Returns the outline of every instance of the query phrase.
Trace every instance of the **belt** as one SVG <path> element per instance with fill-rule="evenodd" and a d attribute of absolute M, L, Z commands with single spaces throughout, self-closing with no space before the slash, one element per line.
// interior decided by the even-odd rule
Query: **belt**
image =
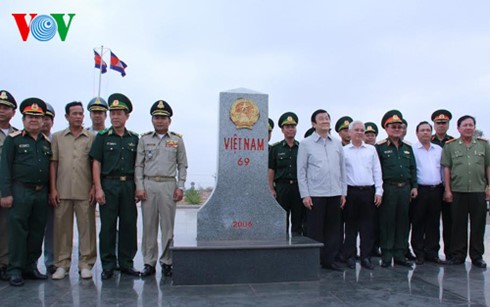
<path fill-rule="evenodd" d="M 438 189 L 443 187 L 442 183 L 435 185 L 423 185 L 419 184 L 418 186 L 419 188 L 432 189 Z"/>
<path fill-rule="evenodd" d="M 46 186 L 47 185 L 38 184 L 40 185 L 34 184 L 25 183 L 18 181 L 15 182 L 27 188 L 35 191 L 39 191 L 43 190 Z"/>
<path fill-rule="evenodd" d="M 348 189 L 357 190 L 370 190 L 374 189 L 374 186 L 373 185 L 369 186 L 350 186 L 349 184 Z"/>
<path fill-rule="evenodd" d="M 298 182 L 296 179 L 278 179 L 274 181 L 277 183 L 290 184 L 294 184 Z"/>
<path fill-rule="evenodd" d="M 145 176 L 145 180 L 146 179 L 157 182 L 175 182 L 175 177 L 167 176 Z"/>
<path fill-rule="evenodd" d="M 134 179 L 134 176 L 132 175 L 129 175 L 125 176 L 103 176 L 103 179 L 114 180 L 123 181 L 121 182 L 132 180 Z"/>
<path fill-rule="evenodd" d="M 384 183 L 395 186 L 399 188 L 401 188 L 410 183 L 407 181 L 384 181 Z"/>

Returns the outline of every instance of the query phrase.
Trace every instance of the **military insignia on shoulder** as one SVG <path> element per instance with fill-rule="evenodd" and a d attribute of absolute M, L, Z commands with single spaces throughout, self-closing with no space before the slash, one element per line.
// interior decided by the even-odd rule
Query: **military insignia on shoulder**
<path fill-rule="evenodd" d="M 274 143 L 269 147 L 272 147 L 277 145 L 281 143 L 281 141 L 278 142 Z"/>
<path fill-rule="evenodd" d="M 453 142 L 457 140 L 458 139 L 455 138 L 448 140 L 444 143 L 447 144 L 452 143 Z"/>
<path fill-rule="evenodd" d="M 389 140 L 386 139 L 384 139 L 376 143 L 376 145 L 380 145 L 384 144 Z"/>
<path fill-rule="evenodd" d="M 22 131 L 17 130 L 9 134 L 9 136 L 14 137 L 16 137 L 22 134 Z"/>
<path fill-rule="evenodd" d="M 489 139 L 487 138 L 481 137 L 477 137 L 477 140 L 482 141 L 488 143 L 489 141 Z"/>
<path fill-rule="evenodd" d="M 109 129 L 106 128 L 106 129 L 99 131 L 98 134 L 103 135 L 103 134 L 107 134 L 109 130 Z"/>
<path fill-rule="evenodd" d="M 142 133 L 141 136 L 142 137 L 149 135 L 150 135 L 154 132 L 153 131 L 149 131 L 149 132 Z"/>
<path fill-rule="evenodd" d="M 51 142 L 51 141 L 48 136 L 43 133 L 42 134 L 45 140 L 49 142 L 50 144 Z"/>
<path fill-rule="evenodd" d="M 139 137 L 139 134 L 133 131 L 128 130 L 128 133 L 133 136 Z"/>
<path fill-rule="evenodd" d="M 174 135 L 180 138 L 184 137 L 182 136 L 184 135 L 174 132 L 170 132 L 170 134 Z"/>

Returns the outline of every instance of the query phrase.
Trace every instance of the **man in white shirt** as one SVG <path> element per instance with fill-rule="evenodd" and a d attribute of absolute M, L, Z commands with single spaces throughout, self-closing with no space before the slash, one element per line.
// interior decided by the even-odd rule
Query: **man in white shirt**
<path fill-rule="evenodd" d="M 330 115 L 324 110 L 317 110 L 312 114 L 311 119 L 315 132 L 301 142 L 298 151 L 297 165 L 298 183 L 303 204 L 307 209 L 307 236 L 326 245 L 320 250 L 320 262 L 323 268 L 339 271 L 343 270 L 333 261 L 340 249 L 340 215 L 341 209 L 345 204 L 345 199 L 347 188 L 345 181 L 345 168 L 343 148 L 340 141 L 331 137 L 330 132 Z"/>
<path fill-rule="evenodd" d="M 380 206 L 383 192 L 381 168 L 377 152 L 374 146 L 364 143 L 363 139 L 365 132 L 364 124 L 360 121 L 353 121 L 349 126 L 349 131 L 351 143 L 343 147 L 344 153 L 346 171 L 347 193 L 346 204 L 344 208 L 345 228 L 345 237 L 344 244 L 342 248 L 342 254 L 347 260 L 347 266 L 353 270 L 355 267 L 355 259 L 357 238 L 358 232 L 360 235 L 360 246 L 361 264 L 364 268 L 372 270 L 374 267 L 370 259 L 370 255 L 373 250 L 376 206 Z"/>
<path fill-rule="evenodd" d="M 418 197 L 411 203 L 412 225 L 412 229 L 411 244 L 416 256 L 416 264 L 420 265 L 427 261 L 437 263 L 441 263 L 438 255 L 439 251 L 440 230 L 439 229 L 443 191 L 441 163 L 442 148 L 435 144 L 431 143 L 432 127 L 428 122 L 424 121 L 417 125 L 416 130 L 418 141 L 413 147 L 414 155 L 416 160 L 418 191 Z"/>

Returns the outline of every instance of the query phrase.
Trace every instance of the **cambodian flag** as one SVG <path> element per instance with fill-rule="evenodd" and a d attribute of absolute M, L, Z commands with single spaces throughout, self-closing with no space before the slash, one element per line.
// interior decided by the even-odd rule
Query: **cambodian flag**
<path fill-rule="evenodd" d="M 95 68 L 101 69 L 101 73 L 106 73 L 107 71 L 107 65 L 105 61 L 103 61 L 103 60 L 99 53 L 97 53 L 94 49 L 94 56 L 95 64 Z"/>
<path fill-rule="evenodd" d="M 122 77 L 126 76 L 125 69 L 128 66 L 122 61 L 111 51 L 111 53 L 110 68 L 117 71 L 121 73 Z"/>

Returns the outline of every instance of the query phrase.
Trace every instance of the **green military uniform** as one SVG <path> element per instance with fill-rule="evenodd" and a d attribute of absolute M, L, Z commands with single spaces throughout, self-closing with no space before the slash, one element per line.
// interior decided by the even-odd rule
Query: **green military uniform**
<path fill-rule="evenodd" d="M 138 140 L 138 134 L 125 129 L 123 136 L 117 135 L 112 127 L 98 133 L 90 150 L 90 157 L 101 163 L 101 183 L 105 196 L 106 204 L 99 206 L 101 223 L 99 238 L 99 251 L 103 270 L 114 271 L 118 262 L 121 270 L 133 268 L 133 259 L 137 250 L 137 211 L 134 199 L 135 193 L 134 170 Z M 125 110 L 132 110 L 129 99 L 121 94 L 113 94 L 109 99 L 110 109 L 124 109 L 118 107 L 124 105 L 130 107 Z M 116 259 L 116 236 L 118 236 L 118 259 Z M 113 95 L 121 95 L 122 97 L 117 96 L 117 100 Z"/>
<path fill-rule="evenodd" d="M 452 141 L 447 142 L 442 155 L 441 164 L 451 169 L 451 180 L 450 184 L 453 197 L 453 202 L 451 206 L 452 229 L 451 232 L 451 248 L 450 252 L 453 260 L 463 262 L 466 258 L 468 249 L 467 245 L 468 241 L 467 228 L 468 215 L 469 213 L 471 223 L 470 242 L 469 254 L 472 261 L 481 260 L 484 252 L 484 238 L 486 219 L 486 211 L 485 190 L 488 184 L 486 174 L 486 168 L 490 167 L 490 146 L 486 140 L 478 138 L 473 138 L 468 146 L 459 138 Z"/>
<path fill-rule="evenodd" d="M 277 195 L 277 200 L 287 213 L 287 230 L 289 233 L 289 220 L 291 216 L 291 230 L 294 235 L 302 235 L 304 225 L 305 211 L 299 191 L 297 176 L 297 158 L 299 142 L 295 140 L 291 148 L 285 140 L 272 145 L 269 155 L 269 169 L 274 170 L 274 184 Z M 282 128 L 285 125 L 292 125 L 296 126 L 298 121 L 297 115 L 291 112 L 287 112 L 280 117 L 278 125 Z"/>
<path fill-rule="evenodd" d="M 19 277 L 24 273 L 31 273 L 37 269 L 36 263 L 42 252 L 42 245 L 47 215 L 48 203 L 49 165 L 51 154 L 50 140 L 40 132 L 35 138 L 24 130 L 11 133 L 4 142 L 0 167 L 1 178 L 0 183 L 2 197 L 13 196 L 13 203 L 9 210 L 8 224 L 9 240 L 9 257 L 8 272 L 11 277 Z M 36 115 L 42 116 L 46 109 L 44 102 L 36 98 L 30 98 L 23 101 L 20 107 L 23 114 Z"/>
<path fill-rule="evenodd" d="M 377 143 L 376 146 L 382 169 L 383 179 L 383 201 L 379 208 L 380 244 L 382 251 L 382 260 L 386 263 L 391 262 L 393 257 L 396 261 L 405 262 L 405 254 L 408 247 L 409 221 L 410 190 L 417 187 L 416 167 L 415 160 L 411 146 L 399 140 L 399 147 L 397 148 L 391 139 L 388 138 Z M 383 127 L 391 123 L 401 123 L 401 113 L 393 111 L 389 111 L 384 117 L 382 123 Z"/>

